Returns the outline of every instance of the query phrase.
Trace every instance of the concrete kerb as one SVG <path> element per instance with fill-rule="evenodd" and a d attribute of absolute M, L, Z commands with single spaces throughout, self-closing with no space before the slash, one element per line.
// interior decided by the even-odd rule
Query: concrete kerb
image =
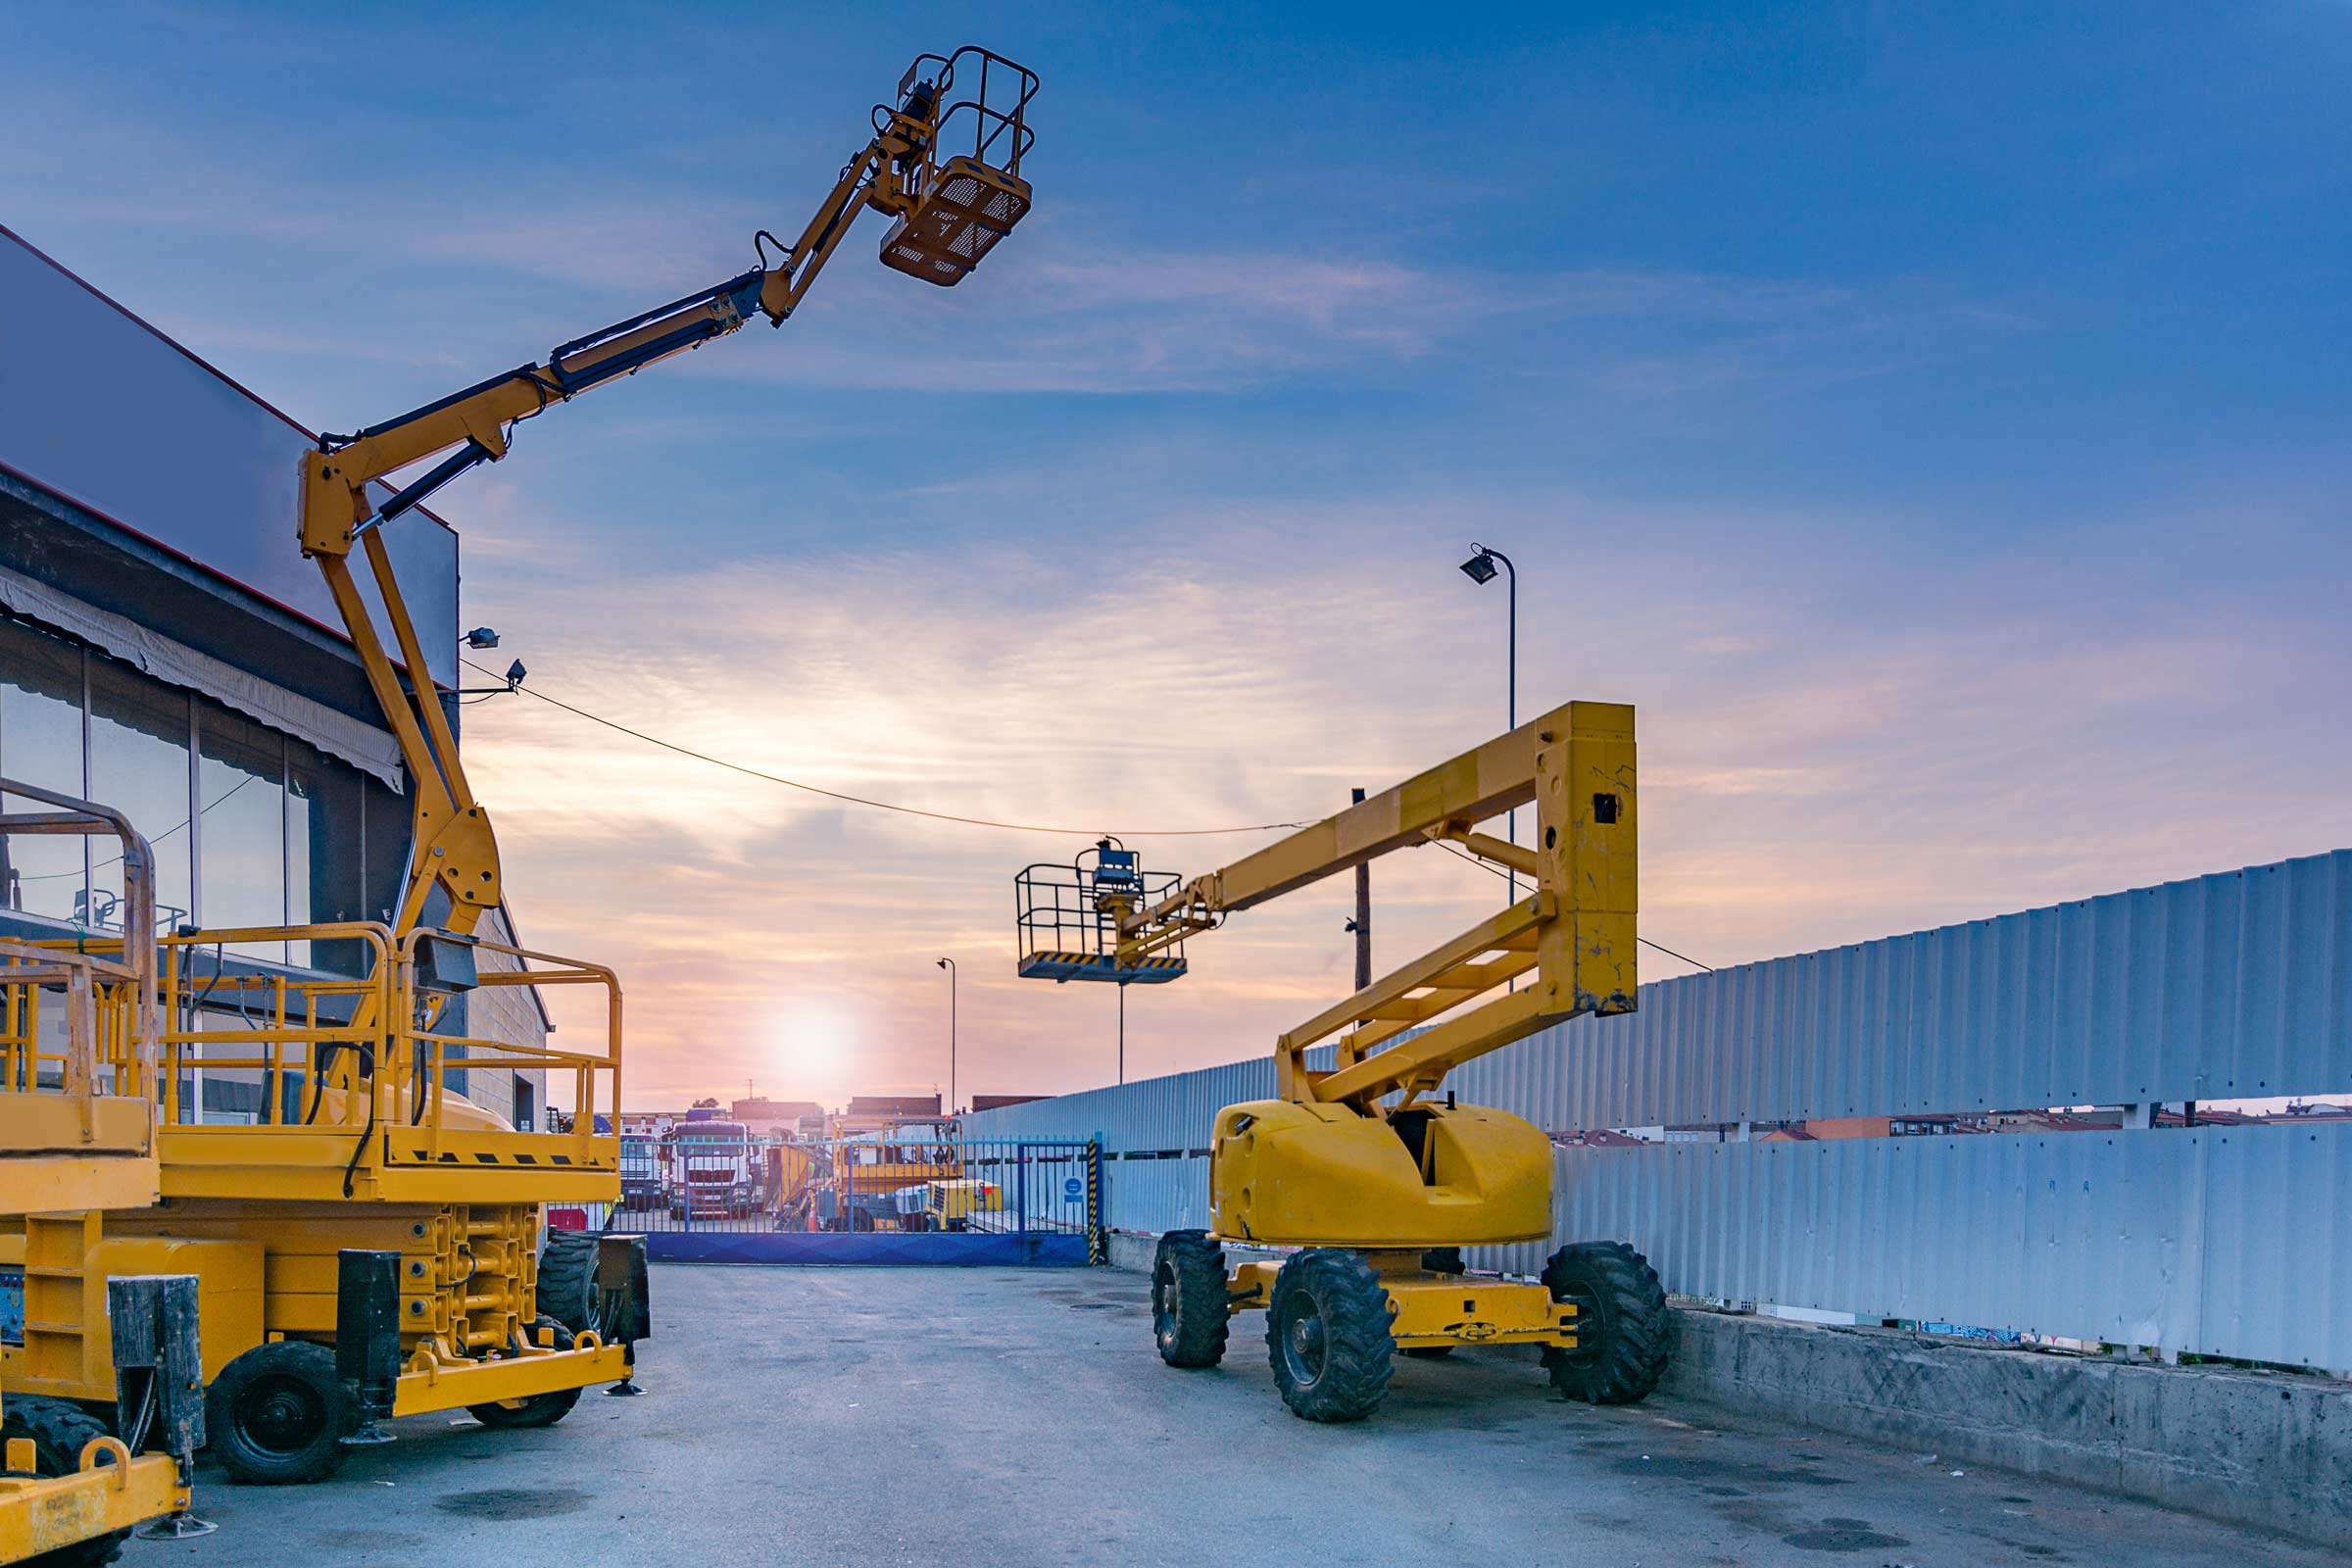
<path fill-rule="evenodd" d="M 2161 1366 L 1920 1338 L 1903 1331 L 1815 1326 L 1774 1318 L 1687 1308 L 1677 1311 L 1677 1354 L 1664 1389 L 1682 1396 L 1918 1451 L 1955 1466 L 1987 1466 L 2056 1478 L 2220 1520 L 2276 1530 L 2332 1546 L 2352 1548 L 2352 1384 L 2321 1377 L 2199 1366 Z M 1157 1237 L 1113 1232 L 1109 1249 L 1112 1267 L 1149 1271 Z"/>

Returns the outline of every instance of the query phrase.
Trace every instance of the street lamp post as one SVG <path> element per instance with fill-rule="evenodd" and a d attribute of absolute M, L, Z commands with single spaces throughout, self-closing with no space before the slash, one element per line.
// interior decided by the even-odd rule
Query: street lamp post
<path fill-rule="evenodd" d="M 937 959 L 937 965 L 949 972 L 951 983 L 951 1064 L 948 1114 L 954 1116 L 956 1100 L 956 965 L 951 957 L 942 956 Z"/>
<path fill-rule="evenodd" d="M 1474 542 L 1472 555 L 1459 568 L 1475 582 L 1482 585 L 1493 580 L 1496 574 L 1495 563 L 1499 562 L 1506 576 L 1507 603 L 1506 704 L 1508 728 L 1516 728 L 1515 684 L 1516 648 L 1516 572 L 1511 560 L 1500 551 Z M 1509 842 L 1516 844 L 1515 808 L 1507 816 L 1507 831 Z M 1508 868 L 1512 903 L 1516 902 L 1516 868 Z"/>

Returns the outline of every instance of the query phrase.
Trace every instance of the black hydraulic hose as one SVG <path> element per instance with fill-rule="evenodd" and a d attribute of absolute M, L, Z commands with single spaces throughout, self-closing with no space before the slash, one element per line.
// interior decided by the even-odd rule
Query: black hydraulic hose
<path fill-rule="evenodd" d="M 343 1173 L 342 1194 L 346 1199 L 354 1195 L 356 1167 L 367 1152 L 375 1125 L 376 1100 L 372 1084 L 372 1054 L 364 1050 L 359 1054 L 360 1077 L 368 1083 L 368 1100 L 367 1123 Z"/>

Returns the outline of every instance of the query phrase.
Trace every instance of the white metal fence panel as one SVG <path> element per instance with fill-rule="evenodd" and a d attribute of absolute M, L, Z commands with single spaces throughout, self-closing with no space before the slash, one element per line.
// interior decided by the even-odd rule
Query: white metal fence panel
<path fill-rule="evenodd" d="M 1464 1100 L 1505 1107 L 1552 1131 L 1828 1117 L 1952 1113 L 2007 1108 L 2311 1095 L 2352 1087 L 2352 850 L 2290 860 L 1645 985 L 1635 1014 L 1571 1020 L 1461 1068 L 1448 1081 Z"/>
<path fill-rule="evenodd" d="M 2352 1127 L 2339 1124 L 1784 1143 L 1668 1144 L 1638 1149 L 1557 1150 L 1554 1240 L 1625 1239 L 1646 1252 L 1670 1290 L 1696 1296 L 2008 1330 L 2326 1368 L 2352 1368 L 2352 1246 L 2342 1198 L 2352 1187 Z M 1479 1265 L 1534 1273 L 1546 1246 L 1476 1250 Z"/>
<path fill-rule="evenodd" d="M 2337 852 L 1642 987 L 1641 1011 L 1625 1018 L 1573 1020 L 1457 1071 L 1448 1087 L 1554 1131 L 2320 1094 L 2352 1086 L 2352 852 Z M 2339 1369 L 2352 1365 L 2352 1126 L 2252 1127 L 1559 1150 L 1554 1240 L 1625 1238 L 1648 1251 L 1673 1289 L 1694 1295 L 2030 1332 Z M 1268 1057 L 967 1117 L 970 1137 L 1102 1140 L 1109 1224 L 1145 1233 L 1206 1225 L 1209 1128 L 1220 1106 L 1274 1094 Z M 1481 1250 L 1483 1265 L 1533 1273 L 1551 1244 Z"/>

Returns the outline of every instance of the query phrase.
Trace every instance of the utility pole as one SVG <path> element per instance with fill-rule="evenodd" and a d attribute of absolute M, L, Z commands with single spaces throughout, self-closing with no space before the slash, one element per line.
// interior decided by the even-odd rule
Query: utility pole
<path fill-rule="evenodd" d="M 1355 990 L 1360 992 L 1370 987 L 1372 975 L 1369 861 L 1356 865 L 1354 872 L 1354 915 L 1349 927 L 1355 938 Z M 1366 800 L 1366 790 L 1360 786 L 1351 789 L 1351 804 L 1360 804 Z"/>
<path fill-rule="evenodd" d="M 956 997 L 958 971 L 953 957 L 941 956 L 936 961 L 936 966 L 944 969 L 949 973 L 951 984 L 950 1074 L 947 1113 L 952 1116 L 956 1113 Z"/>

